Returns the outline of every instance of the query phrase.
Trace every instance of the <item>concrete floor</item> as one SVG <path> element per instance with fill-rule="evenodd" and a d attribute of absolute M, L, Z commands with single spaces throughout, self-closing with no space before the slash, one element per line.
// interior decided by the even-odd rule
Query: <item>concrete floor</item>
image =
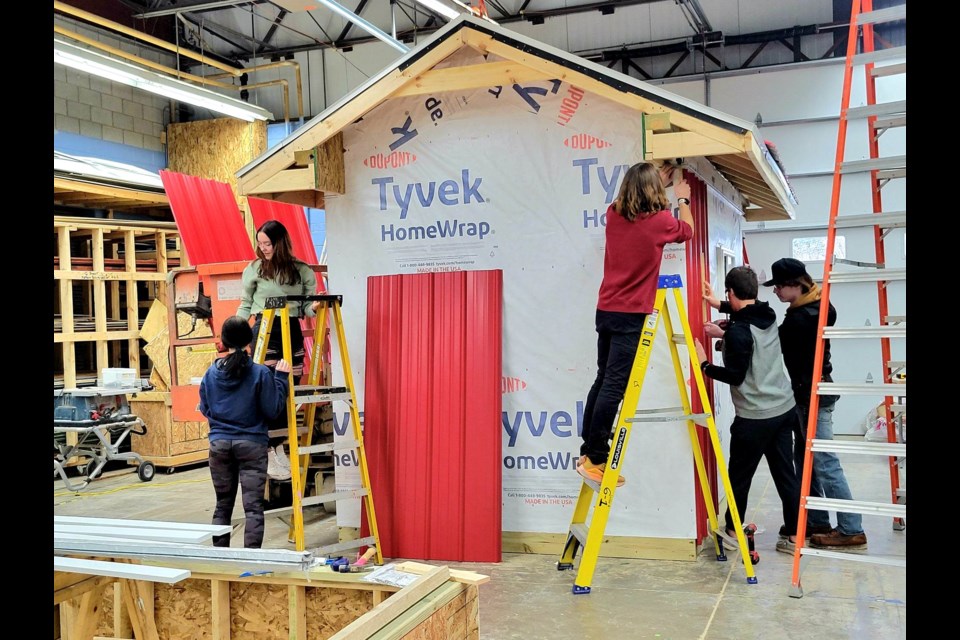
<path fill-rule="evenodd" d="M 491 576 L 491 581 L 480 587 L 480 636 L 482 640 L 585 640 L 601 638 L 677 640 L 792 639 L 827 640 L 837 638 L 880 640 L 906 638 L 906 572 L 903 568 L 811 557 L 805 558 L 801 574 L 804 598 L 789 598 L 793 556 L 775 552 L 776 533 L 782 520 L 778 498 L 765 465 L 761 465 L 752 488 L 747 519 L 761 527 L 755 543 L 762 559 L 755 569 L 759 584 L 748 586 L 738 552 L 727 551 L 728 562 L 716 562 L 711 544 L 695 562 L 599 559 L 590 594 L 574 596 L 571 592 L 575 572 L 556 570 L 557 555 L 506 554 L 499 564 L 452 563 L 450 567 L 467 569 Z M 152 483 L 140 483 L 132 472 L 97 479 L 86 491 L 77 494 L 67 491 L 59 480 L 54 483 L 54 514 L 199 522 L 209 522 L 215 500 L 206 465 L 158 474 Z M 890 494 L 886 460 L 849 455 L 842 459 L 855 499 L 886 503 Z M 893 531 L 889 517 L 864 517 L 870 555 L 906 556 L 906 531 Z M 335 525 L 328 519 L 306 523 L 307 549 L 332 542 L 336 537 Z M 287 525 L 275 518 L 268 519 L 264 547 L 287 548 Z M 238 500 L 235 517 L 243 517 Z"/>

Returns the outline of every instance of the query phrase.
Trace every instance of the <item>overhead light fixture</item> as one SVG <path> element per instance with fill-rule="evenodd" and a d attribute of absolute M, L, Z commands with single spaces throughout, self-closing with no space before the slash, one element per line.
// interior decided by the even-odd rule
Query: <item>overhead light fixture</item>
<path fill-rule="evenodd" d="M 439 2 L 439 0 L 416 0 L 418 3 L 431 10 L 450 19 L 456 19 L 460 14 L 460 12 Z"/>
<path fill-rule="evenodd" d="M 268 110 L 174 78 L 169 77 L 54 38 L 54 62 L 85 72 L 181 102 L 205 108 L 211 111 L 248 121 L 273 119 L 273 114 Z"/>

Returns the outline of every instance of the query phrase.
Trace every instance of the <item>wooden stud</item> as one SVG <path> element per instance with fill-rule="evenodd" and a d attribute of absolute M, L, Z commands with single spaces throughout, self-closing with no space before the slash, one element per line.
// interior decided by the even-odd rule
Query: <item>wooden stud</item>
<path fill-rule="evenodd" d="M 262 187 L 264 182 L 295 163 L 295 150 L 314 148 L 322 144 L 390 97 L 421 74 L 462 47 L 463 41 L 459 32 L 451 36 L 435 47 L 430 55 L 417 60 L 404 70 L 395 69 L 383 77 L 369 90 L 359 94 L 351 101 L 322 121 L 312 123 L 300 131 L 295 141 L 277 149 L 244 174 L 238 176 L 237 185 L 240 194 L 245 195 L 272 191 Z"/>
<path fill-rule="evenodd" d="M 645 115 L 645 126 L 647 130 L 655 132 L 671 132 L 670 113 L 654 113 Z"/>
<path fill-rule="evenodd" d="M 213 640 L 230 640 L 231 634 L 230 582 L 219 580 L 211 580 L 212 620 L 212 636 Z"/>
<path fill-rule="evenodd" d="M 122 584 L 124 604 L 130 619 L 135 638 L 139 640 L 159 640 L 159 637 L 154 617 L 153 591 L 152 583 L 144 583 L 132 580 L 122 580 Z M 140 586 L 145 584 L 150 587 Z"/>
<path fill-rule="evenodd" d="M 450 578 L 455 581 L 470 585 L 477 585 L 489 582 L 490 577 L 476 572 L 450 569 Z M 396 563 L 396 570 L 419 575 L 423 575 L 433 570 L 437 566 L 428 564 L 411 561 Z"/>
<path fill-rule="evenodd" d="M 307 619 L 306 596 L 306 588 L 301 585 L 292 585 L 288 588 L 289 598 L 289 640 L 307 640 Z"/>
<path fill-rule="evenodd" d="M 128 330 L 139 332 L 139 305 L 137 280 L 132 278 L 126 281 L 126 313 Z M 133 230 L 126 230 L 124 235 L 125 270 L 129 272 L 136 272 L 136 259 L 135 236 Z M 128 342 L 128 365 L 136 371 L 138 376 L 140 372 L 140 348 L 139 335 L 135 338 L 131 337 Z"/>
<path fill-rule="evenodd" d="M 133 638 L 133 632 L 128 612 L 123 605 L 123 601 L 122 584 L 118 581 L 114 581 L 113 632 L 115 638 Z"/>
<path fill-rule="evenodd" d="M 166 242 L 167 234 L 163 231 L 157 231 L 154 236 L 156 247 L 156 252 L 157 274 L 164 274 L 164 279 L 158 281 L 157 285 L 156 298 L 166 301 L 166 282 L 165 280 L 168 269 L 168 259 Z M 186 255 L 186 252 L 181 252 L 182 257 Z"/>
<path fill-rule="evenodd" d="M 686 131 L 682 132 L 652 134 L 652 131 L 648 131 L 646 151 L 652 159 L 674 158 L 736 154 L 744 153 L 742 147 L 733 147 L 724 142 L 719 142 L 695 132 Z"/>
<path fill-rule="evenodd" d="M 71 631 L 71 637 L 80 640 L 87 640 L 93 636 L 97 628 L 102 610 L 103 595 L 106 589 L 107 584 L 100 584 L 95 588 L 88 591 L 81 596 L 74 625 Z"/>
<path fill-rule="evenodd" d="M 107 318 L 105 280 L 98 279 L 93 281 L 94 316 L 96 332 L 107 332 Z M 91 249 L 93 260 L 93 272 L 105 272 L 104 253 L 104 238 L 102 229 L 96 229 L 91 240 Z M 106 341 L 99 340 L 96 344 L 96 371 L 99 377 L 101 370 L 109 367 L 108 353 Z"/>
<path fill-rule="evenodd" d="M 75 575 L 81 578 L 79 581 L 64 587 L 54 590 L 54 596 L 53 603 L 56 605 L 79 597 L 89 591 L 115 582 L 116 578 L 108 576 L 88 576 L 80 574 L 64 574 L 56 571 L 55 575 Z"/>
<path fill-rule="evenodd" d="M 60 306 L 63 325 L 62 330 L 67 333 L 73 333 L 74 329 L 73 320 L 74 316 L 73 309 L 72 280 L 60 280 Z M 64 388 L 76 388 L 76 370 L 75 345 L 71 342 L 63 344 Z M 62 270 L 71 270 L 70 230 L 65 227 L 61 227 L 57 229 L 58 235 L 58 252 L 59 264 Z M 77 436 L 73 434 L 73 442 L 71 442 L 70 433 L 67 433 L 67 444 L 75 444 Z"/>
<path fill-rule="evenodd" d="M 408 85 L 393 93 L 392 98 L 427 94 L 448 91 L 475 89 L 552 79 L 550 74 L 507 60 L 472 65 L 429 70 L 417 76 Z"/>

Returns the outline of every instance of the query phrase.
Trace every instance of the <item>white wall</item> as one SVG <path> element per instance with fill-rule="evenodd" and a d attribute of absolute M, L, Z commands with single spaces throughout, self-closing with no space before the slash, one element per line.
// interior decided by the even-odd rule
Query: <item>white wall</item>
<path fill-rule="evenodd" d="M 825 236 L 831 199 L 843 78 L 843 61 L 837 62 L 793 65 L 741 73 L 717 74 L 705 80 L 662 82 L 668 90 L 702 101 L 709 94 L 710 106 L 751 121 L 762 114 L 761 134 L 777 146 L 798 201 L 796 221 L 744 224 L 745 244 L 750 261 L 763 278 L 769 274 L 772 262 L 790 255 L 794 238 Z M 832 340 L 833 380 L 860 384 L 869 378 L 880 383 L 883 373 L 879 340 L 856 339 Z M 879 324 L 879 306 L 876 285 L 867 283 L 837 285 L 831 291 L 831 301 L 838 310 L 838 326 L 856 327 Z M 838 402 L 834 417 L 836 434 L 862 435 L 866 414 L 883 399 L 878 396 L 846 396 Z M 843 178 L 839 208 L 840 215 L 872 212 L 868 174 L 850 174 Z M 843 229 L 847 259 L 876 263 L 872 229 Z M 865 120 L 852 121 L 848 127 L 845 161 L 869 158 Z M 885 240 L 887 267 L 905 267 L 905 229 L 892 230 Z M 904 76 L 877 78 L 877 102 L 903 100 L 906 96 Z M 890 181 L 881 191 L 884 211 L 905 210 L 906 179 Z M 906 133 L 904 128 L 889 130 L 880 137 L 881 156 L 905 154 Z M 888 286 L 889 314 L 906 315 L 906 283 L 897 281 Z M 861 69 L 853 78 L 850 106 L 866 105 L 865 84 Z M 905 339 L 891 340 L 892 359 L 905 361 Z M 761 298 L 769 301 L 781 317 L 785 307 L 769 289 L 762 289 Z M 815 279 L 822 277 L 823 261 L 808 262 L 807 269 Z"/>
<path fill-rule="evenodd" d="M 94 139 L 124 144 L 153 151 L 163 151 L 161 136 L 165 123 L 170 121 L 170 102 L 154 94 L 134 89 L 129 86 L 107 80 L 57 64 L 54 64 L 54 122 L 56 131 L 77 134 Z M 58 15 L 53 19 L 56 25 L 152 61 L 167 65 L 173 65 L 173 58 L 159 53 L 154 49 L 104 31 L 88 27 L 84 23 Z"/>

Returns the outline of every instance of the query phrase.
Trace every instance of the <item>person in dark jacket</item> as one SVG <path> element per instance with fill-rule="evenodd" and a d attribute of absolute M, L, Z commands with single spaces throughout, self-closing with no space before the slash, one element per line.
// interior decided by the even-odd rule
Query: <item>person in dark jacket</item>
<path fill-rule="evenodd" d="M 794 466 L 792 438 L 798 419 L 792 390 L 784 370 L 775 313 L 768 303 L 756 300 L 759 286 L 757 276 L 748 266 L 732 268 L 725 277 L 726 303 L 716 298 L 709 282 L 704 282 L 703 296 L 710 306 L 731 316 L 725 324 L 708 323 L 705 328 L 709 337 L 722 337 L 723 366 L 710 364 L 699 338 L 694 342 L 703 374 L 730 386 L 735 415 L 730 429 L 729 478 L 741 519 L 745 518 L 749 490 L 761 457 L 765 457 L 782 505 L 785 537 L 777 542 L 776 549 L 786 553 L 794 553 L 799 509 L 799 485 Z M 728 508 L 725 515 L 726 534 L 735 538 L 735 528 Z"/>
<path fill-rule="evenodd" d="M 242 501 L 245 513 L 244 548 L 261 548 L 264 532 L 264 497 L 268 459 L 268 421 L 276 418 L 286 406 L 290 364 L 283 359 L 278 362 L 274 371 L 264 365 L 254 363 L 245 349 L 252 339 L 252 330 L 246 319 L 232 315 L 222 324 L 221 341 L 229 353 L 211 364 L 200 383 L 200 412 L 207 418 L 209 425 L 209 468 L 217 498 L 212 523 L 222 525 L 230 524 L 239 483 L 242 490 Z M 215 546 L 230 547 L 230 534 L 213 537 Z"/>
<path fill-rule="evenodd" d="M 798 477 L 802 474 L 813 377 L 818 325 L 821 308 L 821 290 L 808 273 L 803 262 L 792 258 L 783 258 L 772 264 L 772 278 L 762 285 L 772 286 L 779 300 L 789 305 L 778 331 L 785 363 L 791 380 L 799 418 L 794 438 L 794 454 Z M 810 536 L 810 547 L 831 548 L 842 550 L 862 550 L 868 546 L 862 524 L 862 516 L 858 513 L 837 512 L 837 528 L 832 528 L 828 511 L 808 510 L 806 534 Z M 839 459 L 835 452 L 814 452 L 810 489 L 810 495 L 836 499 L 853 500 L 852 495 Z M 819 395 L 815 439 L 822 440 L 833 440 L 833 413 L 838 396 Z M 832 383 L 832 371 L 830 341 L 825 339 L 820 381 Z M 834 326 L 837 318 L 836 308 L 828 303 L 826 326 Z"/>

